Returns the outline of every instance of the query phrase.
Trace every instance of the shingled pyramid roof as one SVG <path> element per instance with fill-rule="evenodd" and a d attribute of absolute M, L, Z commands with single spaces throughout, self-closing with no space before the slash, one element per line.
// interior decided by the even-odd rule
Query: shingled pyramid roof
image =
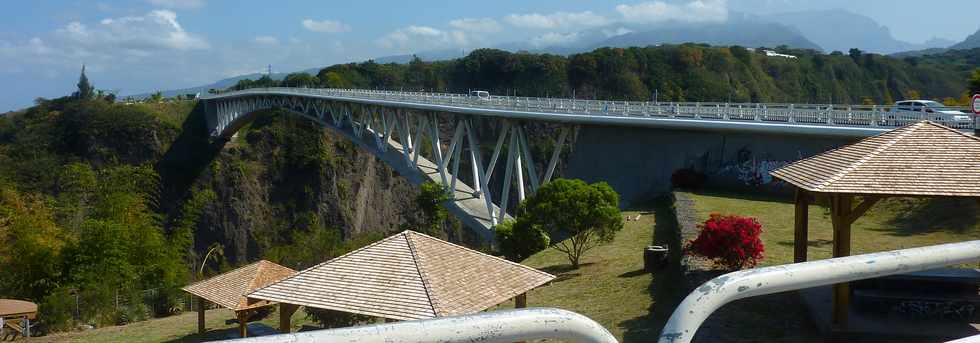
<path fill-rule="evenodd" d="M 772 171 L 771 175 L 807 191 L 826 193 L 841 193 L 875 195 L 941 196 L 956 196 L 973 197 L 980 196 L 980 138 L 928 121 L 922 121 L 875 136 L 793 163 Z"/>
<path fill-rule="evenodd" d="M 264 260 L 259 261 L 184 287 L 183 290 L 229 309 L 237 311 L 264 306 L 270 302 L 255 302 L 249 303 L 245 297 L 245 294 L 274 282 L 281 280 L 296 273 L 295 270 Z"/>
<path fill-rule="evenodd" d="M 262 300 L 280 302 L 399 320 L 409 320 L 465 314 L 481 311 L 551 281 L 555 276 L 541 271 L 453 244 L 414 231 L 405 231 L 375 243 L 302 271 L 290 277 L 257 290 L 247 295 L 250 300 Z"/>

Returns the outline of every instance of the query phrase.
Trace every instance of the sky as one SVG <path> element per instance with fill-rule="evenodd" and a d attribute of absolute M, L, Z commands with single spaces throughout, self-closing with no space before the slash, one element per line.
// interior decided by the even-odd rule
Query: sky
<path fill-rule="evenodd" d="M 577 31 L 626 23 L 651 23 L 670 20 L 693 22 L 724 21 L 730 11 L 761 14 L 808 10 L 841 9 L 863 14 L 889 28 L 897 39 L 918 43 L 936 37 L 959 41 L 977 30 L 979 23 L 972 19 L 979 5 L 976 0 L 942 0 L 943 11 L 924 9 L 920 0 L 639 0 L 534 0 L 453 1 L 295 0 L 136 0 L 125 1 L 97 0 L 3 0 L 4 11 L 0 15 L 0 112 L 27 107 L 38 97 L 57 97 L 73 92 L 82 63 L 95 87 L 123 95 L 204 85 L 232 76 L 264 71 L 271 64 L 274 72 L 286 72 L 419 51 L 454 49 L 467 50 L 518 41 L 544 46 L 574 39 Z"/>

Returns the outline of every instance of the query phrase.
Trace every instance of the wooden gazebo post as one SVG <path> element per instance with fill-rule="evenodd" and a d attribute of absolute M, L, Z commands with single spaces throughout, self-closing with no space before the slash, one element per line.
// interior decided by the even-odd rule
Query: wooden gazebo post
<path fill-rule="evenodd" d="M 854 194 L 829 194 L 833 232 L 833 258 L 851 256 L 851 227 L 854 221 L 862 216 L 875 204 L 880 200 L 880 196 L 865 197 L 859 205 L 853 207 Z M 847 325 L 848 313 L 850 299 L 849 285 L 844 283 L 834 285 L 833 292 L 833 311 L 832 324 L 840 329 L 845 329 Z"/>
<path fill-rule="evenodd" d="M 811 195 L 802 189 L 797 188 L 796 192 L 795 203 L 794 230 L 794 263 L 798 263 L 807 261 L 808 240 L 808 212 Z"/>
<path fill-rule="evenodd" d="M 198 317 L 198 333 L 201 334 L 205 333 L 206 329 L 205 310 L 206 300 L 201 297 L 197 297 Z"/>
<path fill-rule="evenodd" d="M 239 324 L 239 334 L 240 338 L 247 338 L 247 310 L 235 311 L 237 320 Z"/>
<path fill-rule="evenodd" d="M 299 305 L 284 303 L 280 303 L 279 306 L 280 319 L 279 322 L 279 331 L 282 333 L 289 333 L 291 330 L 291 318 L 294 313 L 298 309 Z"/>

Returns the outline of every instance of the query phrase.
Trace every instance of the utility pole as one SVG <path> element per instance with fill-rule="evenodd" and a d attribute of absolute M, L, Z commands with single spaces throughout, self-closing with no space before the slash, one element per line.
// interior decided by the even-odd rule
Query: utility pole
<path fill-rule="evenodd" d="M 272 68 L 270 63 L 267 67 L 267 75 L 271 77 L 272 72 Z"/>

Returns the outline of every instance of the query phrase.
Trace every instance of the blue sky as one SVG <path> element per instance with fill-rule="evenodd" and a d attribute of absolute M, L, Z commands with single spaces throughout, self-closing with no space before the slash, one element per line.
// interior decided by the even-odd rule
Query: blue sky
<path fill-rule="evenodd" d="M 92 1 L 69 0 L 35 0 L 27 1 L 5 1 L 0 20 L 0 111 L 24 107 L 37 97 L 55 97 L 72 92 L 82 62 L 88 65 L 89 77 L 98 88 L 129 94 L 202 85 L 227 77 L 261 71 L 270 63 L 278 73 L 390 55 L 440 49 L 469 49 L 516 41 L 528 41 L 544 45 L 572 37 L 575 31 L 633 21 L 681 20 L 690 22 L 723 20 L 728 10 L 760 14 L 815 9 L 843 9 L 863 14 L 890 28 L 896 38 L 916 43 L 935 37 L 958 41 L 977 30 L 978 23 L 972 19 L 978 5 L 975 0 L 943 0 L 942 10 L 922 8 L 922 1 L 889 0 L 700 0 L 600 1 L 577 0 L 409 1 L 349 1 L 170 0 Z"/>

